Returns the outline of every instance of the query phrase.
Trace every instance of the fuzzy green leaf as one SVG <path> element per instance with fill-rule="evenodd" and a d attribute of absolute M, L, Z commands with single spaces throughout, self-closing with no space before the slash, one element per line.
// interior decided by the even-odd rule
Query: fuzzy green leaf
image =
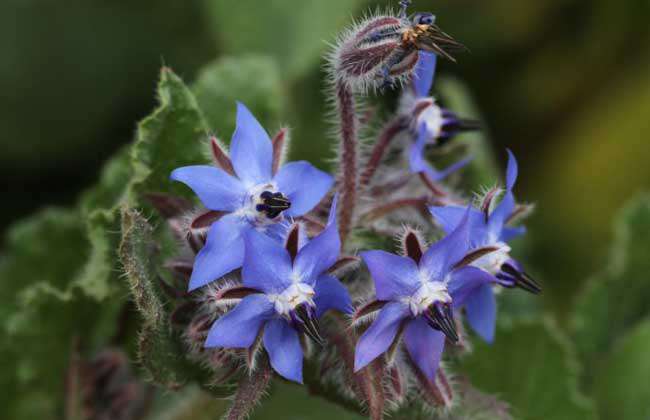
<path fill-rule="evenodd" d="M 474 345 L 474 352 L 462 361 L 461 369 L 478 389 L 497 395 L 511 406 L 511 412 L 514 417 L 520 419 L 545 419 L 549 420 L 582 419 L 594 418 L 594 411 L 589 401 L 578 393 L 575 368 L 571 359 L 568 345 L 559 335 L 558 329 L 549 323 L 533 322 L 521 322 L 498 327 L 494 345 L 489 345 L 477 340 Z"/>
<path fill-rule="evenodd" d="M 180 387 L 187 379 L 189 372 L 184 361 L 182 345 L 173 334 L 169 325 L 166 301 L 161 291 L 157 269 L 156 247 L 153 228 L 140 213 L 132 209 L 124 208 L 122 212 L 122 229 L 123 235 L 119 250 L 119 254 L 135 305 L 143 319 L 142 326 L 138 342 L 138 359 L 154 382 L 173 389 Z"/>
<path fill-rule="evenodd" d="M 598 406 L 601 418 L 606 419 L 636 420 L 650 418 L 650 380 L 650 357 L 650 320 L 645 320 L 616 343 L 611 353 L 603 362 L 594 381 L 594 393 Z"/>
<path fill-rule="evenodd" d="M 7 252 L 0 261 L 0 315 L 1 325 L 0 356 L 3 366 L 0 382 L 4 391 L 0 398 L 4 414 L 9 413 L 9 418 L 44 418 L 62 408 L 63 396 L 62 383 L 73 340 L 78 337 L 87 348 L 105 341 L 115 330 L 112 322 L 123 300 L 118 299 L 104 305 L 101 311 L 97 311 L 97 303 L 80 292 L 76 279 L 88 255 L 88 242 L 84 233 L 84 226 L 78 213 L 70 210 L 48 209 L 14 226 L 8 233 L 6 245 Z"/>
<path fill-rule="evenodd" d="M 89 254 L 86 262 L 75 282 L 85 294 L 99 301 L 121 294 L 124 290 L 119 275 L 119 267 L 117 253 L 120 237 L 119 207 L 122 203 L 131 172 L 130 160 L 127 149 L 122 149 L 117 155 L 110 160 L 104 167 L 97 185 L 83 194 L 80 200 L 81 215 L 85 225 L 86 234 L 89 242 Z"/>
<path fill-rule="evenodd" d="M 190 196 L 189 190 L 179 183 L 173 183 L 168 179 L 172 170 L 181 166 L 196 164 L 206 161 L 206 140 L 209 129 L 194 96 L 179 77 L 170 68 L 163 68 L 158 86 L 159 107 L 139 124 L 136 140 L 131 150 L 131 160 L 133 168 L 133 175 L 129 190 L 129 202 L 137 208 L 145 205 L 141 193 L 162 191 Z"/>
<path fill-rule="evenodd" d="M 606 271 L 596 276 L 590 283 L 578 300 L 573 321 L 574 337 L 578 351 L 586 366 L 591 366 L 609 352 L 613 343 L 639 322 L 650 315 L 650 278 L 648 274 L 650 270 L 650 241 L 650 196 L 645 195 L 629 203 L 622 211 L 615 225 L 613 246 L 611 251 L 610 264 Z M 593 379 L 593 369 L 590 374 L 585 372 L 588 376 L 587 380 Z"/>

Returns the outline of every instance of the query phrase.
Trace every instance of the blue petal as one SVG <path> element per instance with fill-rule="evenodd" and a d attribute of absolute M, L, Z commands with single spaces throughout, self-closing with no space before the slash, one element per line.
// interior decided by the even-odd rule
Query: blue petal
<path fill-rule="evenodd" d="M 243 264 L 242 275 L 243 283 L 245 286 L 264 291 L 266 293 L 280 293 L 291 285 L 291 273 L 292 265 L 290 255 L 281 243 L 265 235 L 254 230 L 249 230 L 245 236 L 245 254 Z"/>
<path fill-rule="evenodd" d="M 432 181 L 440 181 L 444 179 L 463 168 L 470 163 L 474 157 L 468 156 L 452 164 L 444 169 L 440 170 L 435 170 L 430 166 L 426 173 Z"/>
<path fill-rule="evenodd" d="M 502 231 L 508 218 L 514 212 L 516 205 L 512 190 L 516 181 L 518 172 L 518 167 L 516 159 L 510 150 L 507 148 L 508 157 L 508 161 L 506 173 L 506 192 L 503 198 L 497 207 L 490 216 L 488 229 L 491 235 L 495 238 L 502 237 Z"/>
<path fill-rule="evenodd" d="M 238 176 L 244 183 L 247 187 L 271 181 L 272 175 L 272 157 L 273 153 L 271 141 L 267 133 L 247 108 L 242 104 L 237 102 L 237 116 L 236 129 L 233 135 L 230 148 L 230 155 L 234 169 Z"/>
<path fill-rule="evenodd" d="M 170 178 L 175 181 L 182 182 L 191 188 L 197 195 L 201 201 L 207 208 L 217 211 L 234 211 L 242 207 L 245 198 L 246 190 L 241 181 L 218 168 L 209 166 L 189 166 L 175 169 L 171 174 Z"/>
<path fill-rule="evenodd" d="M 523 235 L 526 233 L 526 227 L 522 226 L 512 227 L 505 226 L 502 230 L 499 240 L 506 243 L 513 239 Z"/>
<path fill-rule="evenodd" d="M 453 306 L 456 308 L 463 306 L 471 294 L 475 292 L 480 286 L 492 284 L 496 280 L 492 275 L 481 269 L 471 266 L 466 266 L 453 272 L 450 280 L 448 284 L 448 289 L 452 299 Z"/>
<path fill-rule="evenodd" d="M 428 178 L 435 182 L 441 181 L 453 173 L 461 169 L 469 163 L 470 163 L 473 157 L 467 157 L 459 161 L 440 171 L 436 170 L 433 166 L 428 163 L 424 157 L 424 149 L 426 145 L 428 136 L 426 132 L 426 128 L 424 124 L 420 124 L 418 137 L 415 143 L 410 146 L 409 163 L 411 173 L 422 173 L 426 174 Z"/>
<path fill-rule="evenodd" d="M 408 307 L 401 303 L 394 302 L 388 304 L 382 308 L 377 318 L 360 338 L 356 346 L 354 371 L 356 372 L 364 367 L 386 351 L 393 342 L 402 322 L 408 315 Z"/>
<path fill-rule="evenodd" d="M 360 255 L 368 267 L 375 285 L 377 299 L 382 300 L 396 300 L 404 296 L 410 296 L 417 290 L 420 284 L 418 267 L 413 259 L 396 255 L 380 250 L 373 250 L 360 253 Z"/>
<path fill-rule="evenodd" d="M 341 244 L 336 221 L 336 213 L 337 199 L 335 196 L 330 209 L 330 213 L 327 226 L 319 235 L 314 238 L 301 248 L 296 257 L 294 266 L 294 270 L 299 276 L 303 282 L 313 284 L 319 276 L 333 265 L 337 260 L 340 254 Z"/>
<path fill-rule="evenodd" d="M 459 224 L 466 212 L 466 207 L 450 205 L 448 206 L 430 206 L 429 210 L 435 220 L 436 224 L 440 226 L 447 235 L 452 232 Z M 470 218 L 476 210 L 473 209 L 470 212 Z"/>
<path fill-rule="evenodd" d="M 291 224 L 287 220 L 283 220 L 283 221 L 262 227 L 257 227 L 258 231 L 263 233 L 267 236 L 275 240 L 279 243 L 284 243 L 289 228 Z"/>
<path fill-rule="evenodd" d="M 189 291 L 194 290 L 222 277 L 232 271 L 242 266 L 244 255 L 244 247 L 243 234 L 251 228 L 249 223 L 236 214 L 227 214 L 212 225 L 208 233 L 206 245 L 200 251 L 195 259 L 192 273 L 189 284 Z"/>
<path fill-rule="evenodd" d="M 330 212 L 329 212 L 327 224 L 328 226 L 334 224 L 336 224 L 337 211 L 338 201 L 338 193 L 336 193 L 333 198 L 330 208 Z"/>
<path fill-rule="evenodd" d="M 404 332 L 404 342 L 411 359 L 418 367 L 423 374 L 432 382 L 434 382 L 444 348 L 445 340 L 445 335 L 441 332 L 433 329 L 421 318 L 418 318 L 408 323 Z"/>
<path fill-rule="evenodd" d="M 518 173 L 518 167 L 516 159 L 513 153 L 508 149 L 506 149 L 508 154 L 508 161 L 506 175 L 506 186 L 507 190 L 512 190 L 516 181 Z"/>
<path fill-rule="evenodd" d="M 422 51 L 420 51 L 418 61 L 413 76 L 413 83 L 416 96 L 421 97 L 425 97 L 429 95 L 435 74 L 437 58 L 436 54 Z"/>
<path fill-rule="evenodd" d="M 285 215 L 295 217 L 300 216 L 308 212 L 319 203 L 333 184 L 333 178 L 328 174 L 316 168 L 308 162 L 302 161 L 289 163 L 283 166 L 278 173 L 275 178 L 277 184 L 278 190 L 288 197 L 291 203 L 291 207 L 284 212 Z"/>
<path fill-rule="evenodd" d="M 214 323 L 209 332 L 207 339 L 204 347 L 248 348 L 254 343 L 257 336 L 262 325 L 274 315 L 274 305 L 267 297 L 261 294 L 254 294 L 246 297 L 232 310 L 221 317 Z"/>
<path fill-rule="evenodd" d="M 468 208 L 460 206 L 450 205 L 448 206 L 430 206 L 429 210 L 436 222 L 443 230 L 447 234 L 452 232 L 460 223 Z M 483 213 L 471 207 L 469 217 L 471 236 L 473 236 L 485 226 L 485 219 Z"/>
<path fill-rule="evenodd" d="M 416 141 L 410 146 L 409 161 L 410 169 L 412 173 L 418 173 L 427 171 L 428 165 L 423 154 L 424 152 L 424 148 L 426 144 L 428 135 L 426 133 L 426 125 L 421 123 L 418 128 Z"/>
<path fill-rule="evenodd" d="M 321 317 L 324 313 L 330 309 L 334 309 L 344 313 L 351 313 L 353 309 L 350 297 L 347 290 L 336 277 L 328 275 L 322 275 L 317 279 L 315 286 L 315 294 L 314 301 L 316 305 L 316 316 Z"/>
<path fill-rule="evenodd" d="M 433 216 L 436 223 L 442 228 L 444 232 L 448 234 L 454 230 L 459 224 L 467 209 L 459 206 L 430 206 L 429 210 Z M 469 215 L 469 229 L 470 247 L 474 248 L 488 245 L 490 241 L 484 214 L 476 209 L 472 208 Z"/>
<path fill-rule="evenodd" d="M 440 240 L 430 246 L 421 259 L 420 266 L 426 269 L 433 279 L 443 279 L 454 265 L 464 257 L 470 249 L 470 243 L 469 238 L 470 226 L 469 222 L 470 208 L 468 207 L 465 211 L 462 219 L 455 229 Z"/>
<path fill-rule="evenodd" d="M 496 302 L 493 290 L 491 284 L 483 284 L 468 296 L 466 303 L 466 310 L 468 322 L 474 331 L 488 343 L 492 343 L 494 339 L 496 316 Z"/>
<path fill-rule="evenodd" d="M 495 241 L 502 236 L 502 231 L 507 220 L 514 211 L 516 206 L 514 197 L 511 191 L 507 191 L 499 204 L 491 214 L 490 214 L 488 222 L 488 233 Z"/>
<path fill-rule="evenodd" d="M 266 324 L 263 338 L 264 346 L 270 358 L 271 365 L 275 371 L 283 377 L 294 382 L 303 383 L 302 374 L 303 354 L 298 334 L 284 319 L 276 318 Z"/>

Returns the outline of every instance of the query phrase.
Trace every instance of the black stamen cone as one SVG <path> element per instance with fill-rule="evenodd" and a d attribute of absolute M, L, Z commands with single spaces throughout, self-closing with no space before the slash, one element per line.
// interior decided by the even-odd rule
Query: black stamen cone
<path fill-rule="evenodd" d="M 467 132 L 476 131 L 481 129 L 481 123 L 477 120 L 467 119 L 458 117 L 452 113 L 450 117 L 446 117 L 450 120 L 445 124 L 443 126 L 443 130 L 451 136 L 455 135 L 462 132 Z"/>
<path fill-rule="evenodd" d="M 303 332 L 319 345 L 322 346 L 326 343 L 320 332 L 320 328 L 313 309 L 308 304 L 302 304 L 295 308 L 292 314 L 292 318 L 294 318 L 294 324 Z"/>
<path fill-rule="evenodd" d="M 514 287 L 518 287 L 524 290 L 534 294 L 539 294 L 542 290 L 540 285 L 531 277 L 524 271 L 520 271 L 508 263 L 504 263 L 501 267 L 501 270 L 508 275 L 515 279 Z"/>
<path fill-rule="evenodd" d="M 459 341 L 459 336 L 458 336 L 452 310 L 449 304 L 435 304 L 430 306 L 425 313 L 425 318 L 431 327 L 444 333 L 449 340 L 455 343 Z"/>
<path fill-rule="evenodd" d="M 262 200 L 263 204 L 257 206 L 258 211 L 264 212 L 267 216 L 272 219 L 278 216 L 281 212 L 286 210 L 291 207 L 291 203 L 288 198 L 279 192 L 275 193 L 268 191 L 263 191 L 260 196 Z"/>

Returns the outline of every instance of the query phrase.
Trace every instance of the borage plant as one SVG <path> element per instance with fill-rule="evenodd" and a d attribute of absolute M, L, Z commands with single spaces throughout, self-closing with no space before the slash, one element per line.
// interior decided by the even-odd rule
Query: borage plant
<path fill-rule="evenodd" d="M 510 151 L 505 186 L 490 188 L 476 200 L 446 181 L 472 163 L 470 156 L 447 163 L 446 169 L 435 169 L 454 145 L 454 137 L 465 131 L 479 129 L 479 124 L 439 105 L 430 94 L 438 56 L 451 60 L 464 47 L 438 27 L 432 14 L 420 12 L 408 18 L 404 0 L 398 13 L 373 14 L 342 34 L 329 57 L 330 90 L 338 136 L 336 175 L 332 177 L 306 162 L 284 163 L 287 131 L 282 130 L 272 138 L 243 103 L 237 105 L 236 129 L 230 143 L 230 154 L 215 137 L 209 143 L 214 165 L 192 162 L 171 172 L 171 180 L 187 184 L 203 205 L 195 210 L 183 199 L 151 193 L 148 197 L 169 222 L 170 229 L 184 242 L 184 250 L 165 264 L 181 281 L 178 288 L 164 283 L 175 304 L 170 321 L 183 334 L 186 356 L 210 371 L 209 389 L 235 390 L 229 418 L 244 418 L 263 394 L 274 375 L 305 385 L 310 392 L 378 419 L 389 413 L 395 417 L 441 416 L 461 412 L 485 396 L 471 386 L 471 378 L 458 379 L 443 360 L 454 361 L 471 349 L 470 336 L 463 327 L 464 321 L 486 342 L 495 340 L 496 298 L 502 289 L 518 288 L 537 295 L 541 289 L 511 254 L 510 241 L 525 230 L 514 225 L 531 207 L 516 204 L 513 193 L 518 164 Z M 371 143 L 359 141 L 370 126 L 358 103 L 389 89 L 402 89 L 399 106 Z M 509 416 L 501 405 L 500 418 Z"/>

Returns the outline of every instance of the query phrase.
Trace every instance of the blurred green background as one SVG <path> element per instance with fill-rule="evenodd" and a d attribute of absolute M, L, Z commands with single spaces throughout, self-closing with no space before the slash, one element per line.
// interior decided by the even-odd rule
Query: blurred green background
<path fill-rule="evenodd" d="M 3 185 L 0 230 L 48 205 L 74 205 L 80 193 L 97 182 L 103 162 L 132 140 L 137 122 L 150 113 L 156 103 L 155 88 L 161 65 L 169 66 L 188 83 L 198 79 L 202 66 L 221 57 L 265 54 L 278 65 L 267 70 L 281 81 L 276 93 L 282 96 L 278 119 L 270 120 L 272 130 L 287 122 L 293 129 L 293 156 L 326 165 L 331 156 L 325 121 L 323 54 L 339 30 L 370 7 L 392 5 L 396 2 L 355 0 L 185 0 L 66 0 L 3 0 L 0 4 L 0 154 L 0 177 Z M 515 190 L 519 199 L 537 202 L 537 209 L 528 223 L 530 236 L 524 250 L 533 271 L 544 286 L 543 304 L 561 328 L 566 330 L 578 294 L 592 274 L 605 270 L 613 241 L 612 218 L 629 199 L 650 188 L 650 29 L 650 3 L 646 0 L 548 0 L 544 1 L 482 0 L 431 1 L 415 1 L 412 10 L 435 11 L 439 24 L 472 51 L 459 57 L 458 65 L 444 63 L 440 67 L 441 78 L 460 80 L 472 98 L 473 108 L 485 121 L 488 136 L 503 166 L 503 147 L 511 147 L 520 161 L 520 182 Z M 234 105 L 207 109 L 205 114 L 234 116 Z M 230 131 L 216 133 L 228 138 Z"/>

